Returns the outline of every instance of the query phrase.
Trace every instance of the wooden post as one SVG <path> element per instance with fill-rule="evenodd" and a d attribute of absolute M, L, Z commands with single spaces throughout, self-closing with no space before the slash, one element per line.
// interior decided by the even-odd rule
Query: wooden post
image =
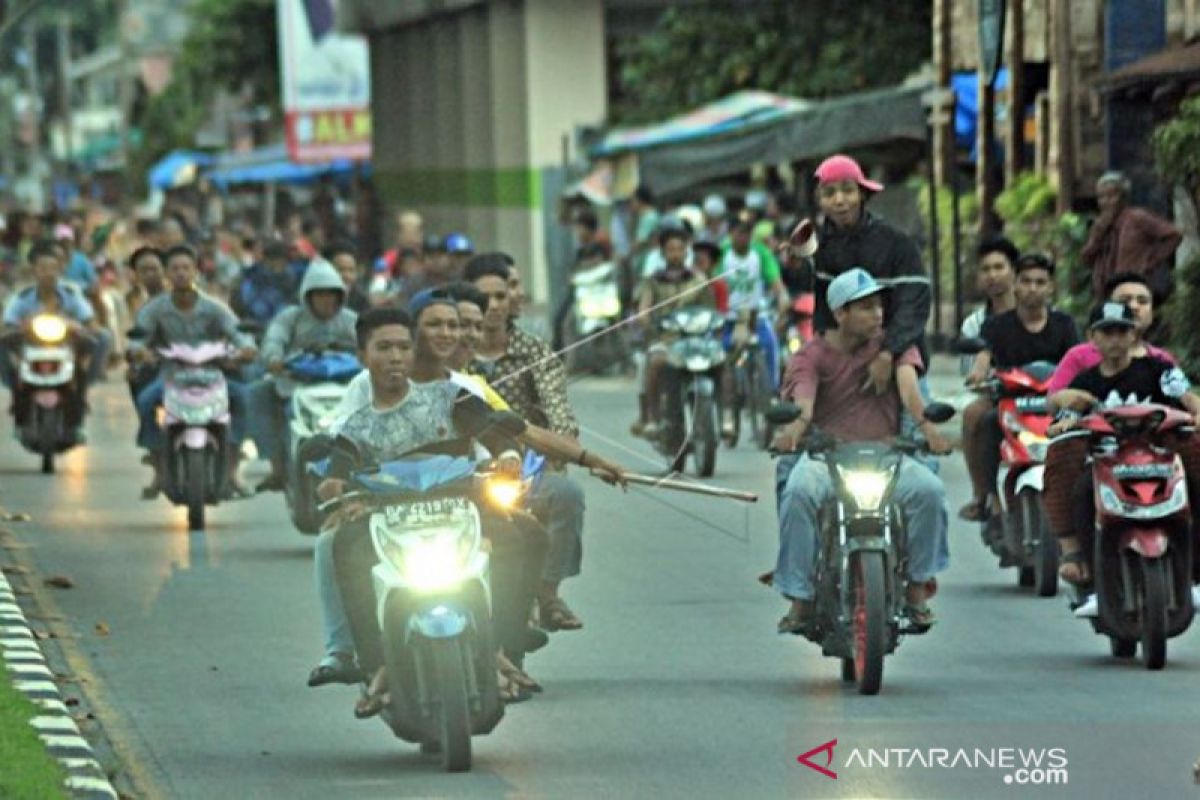
<path fill-rule="evenodd" d="M 982 239 L 996 232 L 994 209 L 996 196 L 994 155 L 995 127 L 995 89 L 986 83 L 984 72 L 981 68 L 978 73 L 979 99 L 978 107 L 976 180 L 978 191 L 980 213 L 979 230 Z"/>
<path fill-rule="evenodd" d="M 1069 211 L 1072 205 L 1074 189 L 1074 144 L 1073 127 L 1074 109 L 1070 14 L 1070 0 L 1052 0 L 1051 7 L 1052 77 L 1051 108 L 1054 145 L 1051 157 L 1055 171 L 1057 188 L 1057 212 L 1061 214 Z"/>
<path fill-rule="evenodd" d="M 1024 168 L 1024 131 L 1025 127 L 1024 80 L 1023 68 L 1024 64 L 1024 0 L 1008 0 L 1008 11 L 1010 15 L 1008 30 L 1009 98 L 1010 96 L 1008 124 L 1005 134 L 1006 154 L 1004 175 L 1006 185 L 1011 185 L 1016 175 Z"/>
<path fill-rule="evenodd" d="M 935 67 L 937 75 L 937 88 L 951 89 L 952 59 L 952 0 L 934 0 L 933 33 Z M 948 185 L 948 176 L 954 165 L 954 117 L 952 112 L 946 121 L 935 126 L 934 133 L 934 178 L 936 186 L 943 187 Z"/>

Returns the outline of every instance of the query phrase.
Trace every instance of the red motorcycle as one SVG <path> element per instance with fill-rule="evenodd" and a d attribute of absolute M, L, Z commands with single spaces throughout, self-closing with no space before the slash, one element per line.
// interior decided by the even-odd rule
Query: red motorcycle
<path fill-rule="evenodd" d="M 1001 502 L 1001 510 L 982 523 L 982 539 L 1000 559 L 1000 567 L 1018 566 L 1018 580 L 1021 587 L 1034 587 L 1038 597 L 1053 597 L 1057 593 L 1059 552 L 1057 540 L 1048 530 L 1042 504 L 1044 462 L 1048 445 L 1047 429 L 1052 421 L 1046 406 L 1046 386 L 1056 367 L 1049 362 L 1035 362 L 1022 367 L 998 370 L 982 388 L 994 398 L 1002 437 L 996 492 Z"/>
<path fill-rule="evenodd" d="M 1192 619 L 1193 529 L 1186 479 L 1182 463 L 1169 447 L 1172 439 L 1192 433 L 1192 416 L 1170 407 L 1146 404 L 1095 410 L 1080 421 L 1080 428 L 1087 431 L 1091 439 L 1093 496 L 1096 512 L 1091 567 L 1099 614 L 1091 620 L 1095 631 L 1109 637 L 1113 656 L 1131 658 L 1140 639 L 1146 668 L 1160 670 L 1166 661 L 1166 640 L 1184 633 Z"/>

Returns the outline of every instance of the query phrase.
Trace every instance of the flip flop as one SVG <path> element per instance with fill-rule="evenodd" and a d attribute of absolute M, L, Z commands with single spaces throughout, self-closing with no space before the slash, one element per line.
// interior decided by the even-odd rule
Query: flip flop
<path fill-rule="evenodd" d="M 960 508 L 958 512 L 958 517 L 963 520 L 967 521 L 978 522 L 983 521 L 986 517 L 986 501 L 972 500 Z"/>
<path fill-rule="evenodd" d="M 1089 559 L 1084 556 L 1081 551 L 1077 551 L 1061 554 L 1059 576 L 1065 581 L 1075 586 L 1088 586 L 1091 582 Z M 1072 579 L 1061 571 L 1068 565 L 1075 565 L 1079 575 L 1079 579 Z"/>
<path fill-rule="evenodd" d="M 562 630 L 577 630 L 583 628 L 583 623 L 571 610 L 561 598 L 556 597 L 551 600 L 543 601 L 539 604 L 540 608 L 541 627 L 546 631 L 551 632 Z"/>

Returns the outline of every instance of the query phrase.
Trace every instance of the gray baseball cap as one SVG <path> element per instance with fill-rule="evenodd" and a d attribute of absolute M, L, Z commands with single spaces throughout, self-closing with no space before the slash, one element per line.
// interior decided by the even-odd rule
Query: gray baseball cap
<path fill-rule="evenodd" d="M 1106 302 L 1093 309 L 1089 322 L 1089 331 L 1115 328 L 1136 329 L 1136 318 L 1132 309 L 1123 303 L 1115 302 Z"/>
<path fill-rule="evenodd" d="M 827 290 L 827 303 L 831 311 L 835 311 L 852 302 L 886 291 L 887 287 L 879 283 L 871 274 L 861 267 L 854 267 L 835 278 L 830 284 Z"/>

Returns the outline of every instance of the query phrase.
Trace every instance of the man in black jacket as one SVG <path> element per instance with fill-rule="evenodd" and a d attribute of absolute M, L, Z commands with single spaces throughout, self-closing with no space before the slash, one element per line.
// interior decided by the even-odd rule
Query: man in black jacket
<path fill-rule="evenodd" d="M 834 328 L 836 324 L 825 300 L 828 285 L 832 279 L 854 267 L 863 267 L 882 284 L 890 288 L 886 301 L 884 348 L 869 367 L 870 383 L 877 394 L 886 391 L 893 376 L 895 357 L 915 344 L 921 350 L 922 358 L 929 363 L 923 336 L 931 308 L 930 284 L 917 246 L 908 236 L 865 209 L 867 198 L 884 188 L 881 184 L 867 179 L 858 163 L 846 155 L 834 155 L 823 161 L 817 170 L 819 206 L 824 218 L 818 232 L 819 249 L 814 258 L 816 271 L 816 299 L 815 326 L 818 333 Z"/>

